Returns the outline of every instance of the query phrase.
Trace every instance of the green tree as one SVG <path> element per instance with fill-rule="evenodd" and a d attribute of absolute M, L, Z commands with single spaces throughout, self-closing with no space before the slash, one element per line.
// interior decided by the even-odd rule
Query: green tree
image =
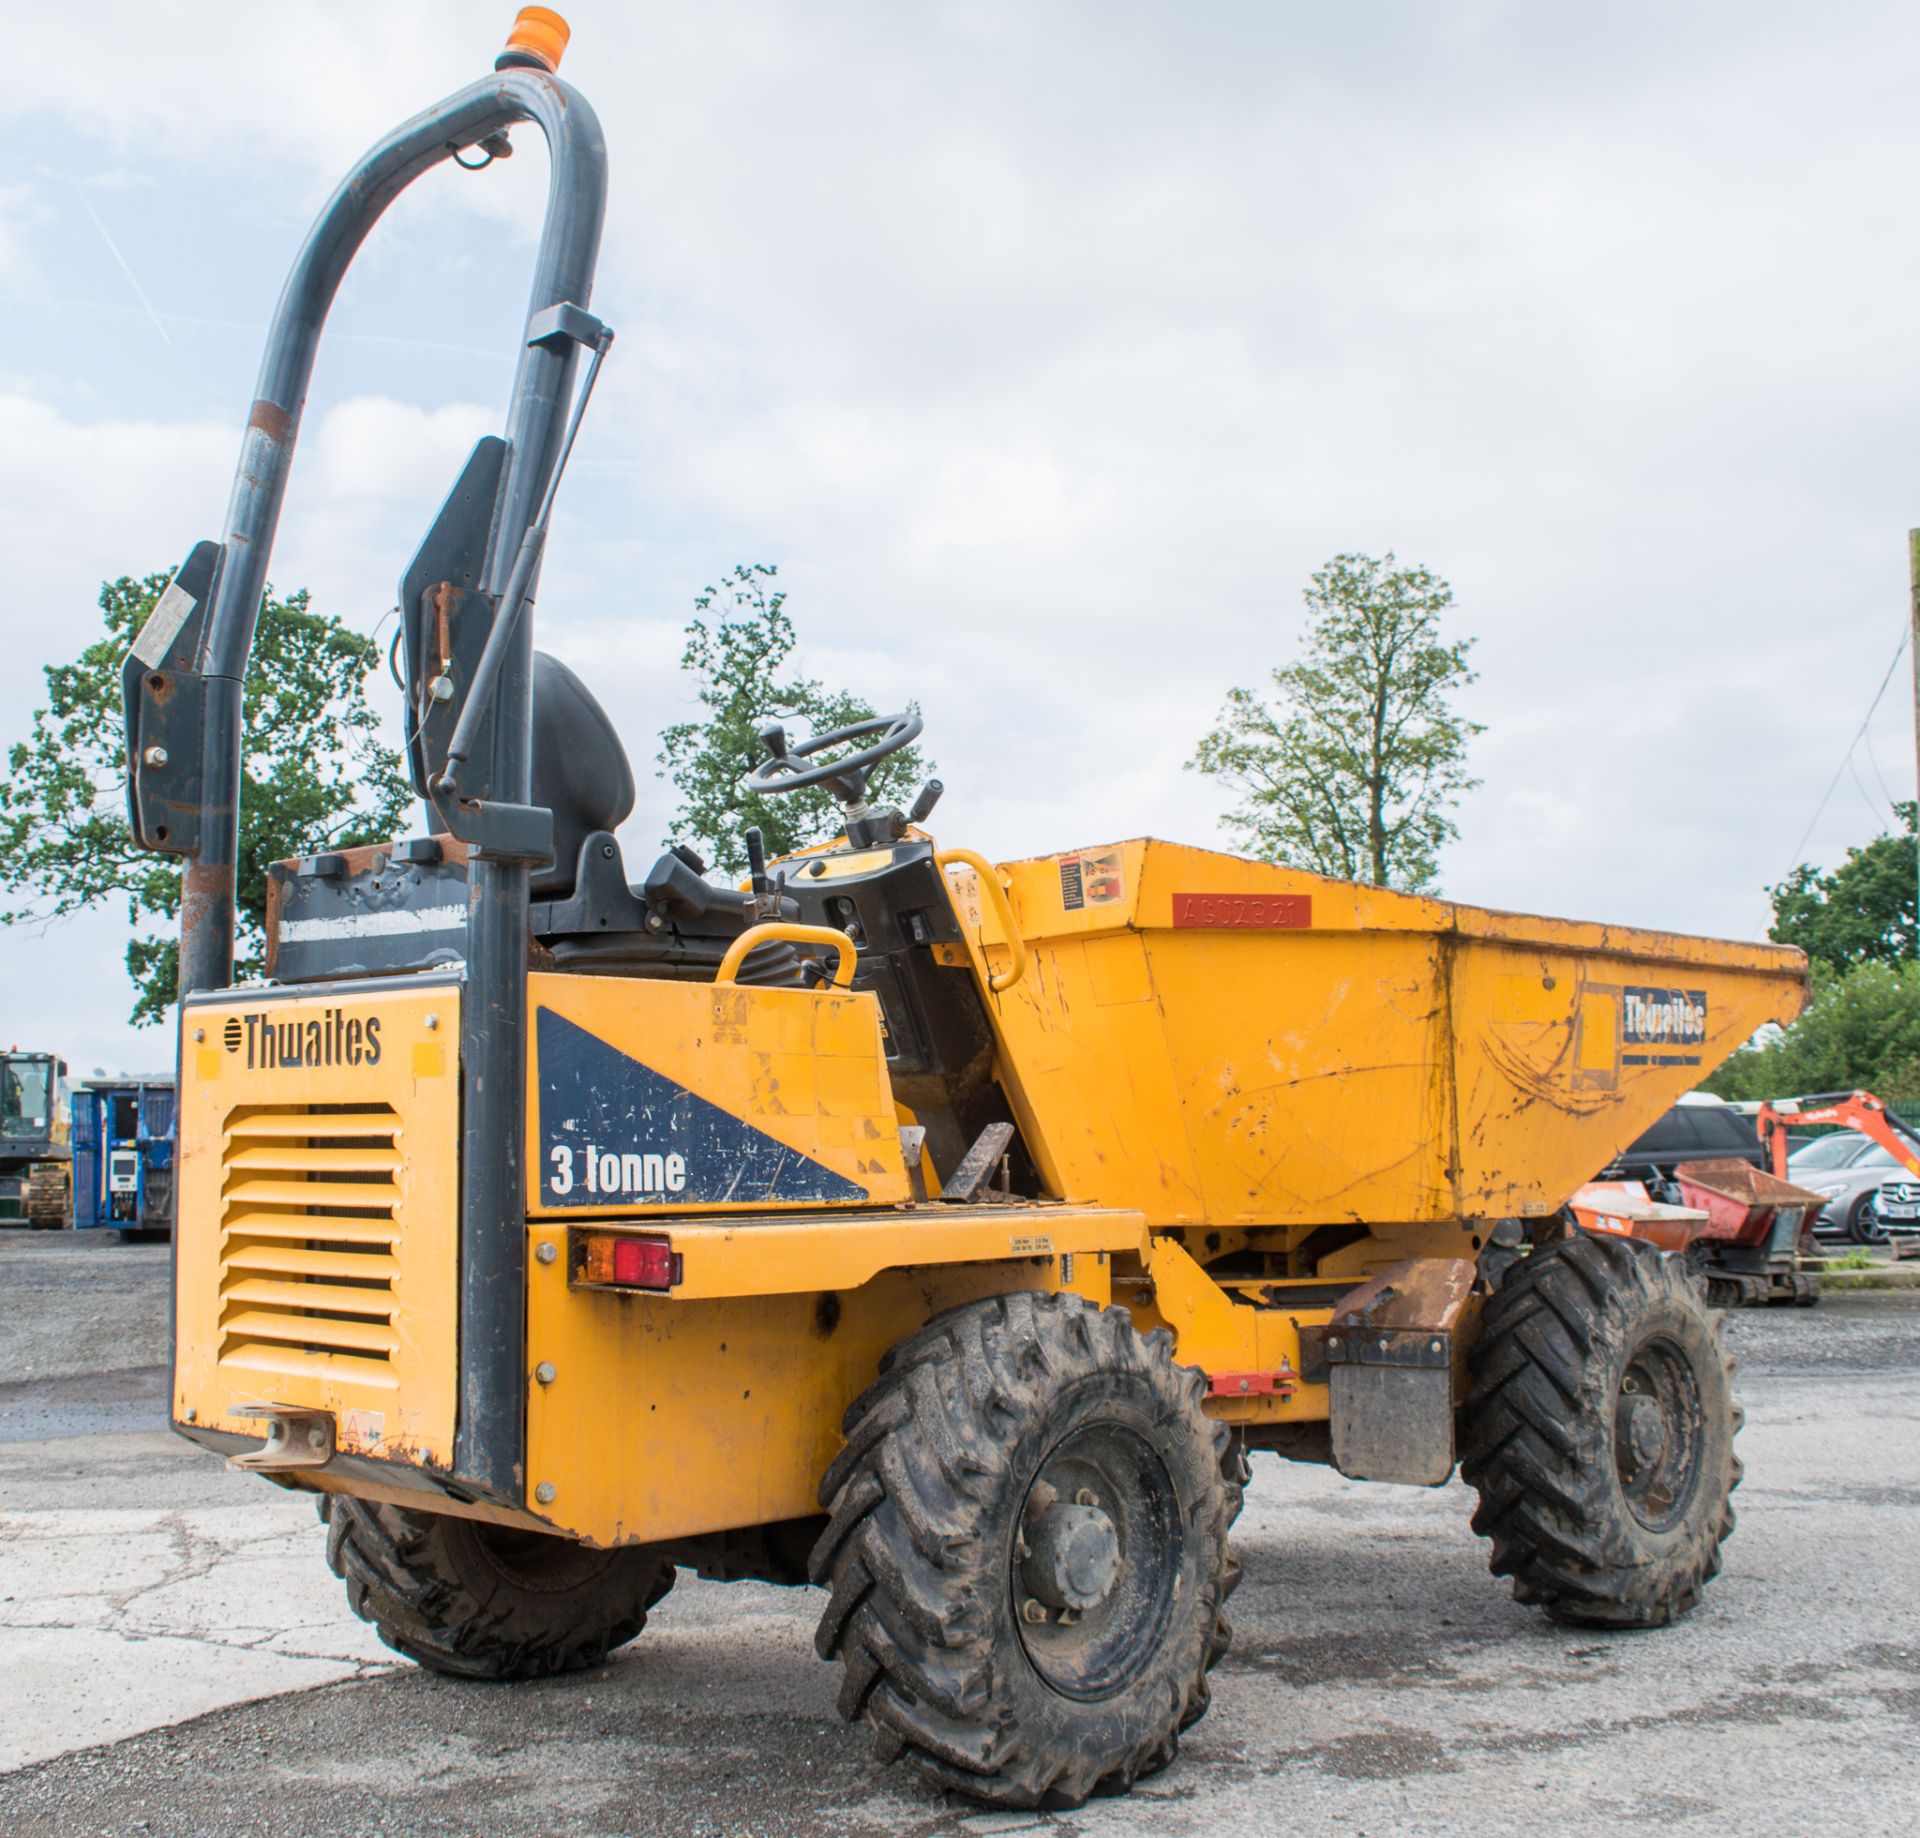
<path fill-rule="evenodd" d="M 171 577 L 155 574 L 106 582 L 99 597 L 106 630 L 73 663 L 46 666 L 47 706 L 35 712 L 30 735 L 9 748 L 7 777 L 0 778 L 0 887 L 9 897 L 0 924 L 45 923 L 113 900 L 124 900 L 131 929 L 125 962 L 136 993 L 131 1019 L 138 1025 L 162 1021 L 177 989 L 177 939 L 163 929 L 178 916 L 182 876 L 181 859 L 142 852 L 133 843 L 126 814 L 121 666 L 129 646 Z M 365 682 L 379 655 L 374 641 L 311 609 L 305 590 L 277 599 L 270 590 L 264 599 L 243 704 L 245 741 L 238 850 L 238 970 L 259 973 L 269 864 L 276 860 L 392 838 L 405 826 L 412 794 L 397 753 L 378 739 L 378 717 L 366 701 Z"/>
<path fill-rule="evenodd" d="M 1807 1011 L 1791 1026 L 1760 1045 L 1741 1049 L 1712 1074 L 1703 1088 L 1732 1101 L 1751 1100 L 1838 1090 L 1867 1089 L 1903 1110 L 1920 1104 L 1920 963 L 1909 961 L 1895 965 L 1868 958 L 1839 971 L 1817 960 L 1813 967 L 1813 995 Z"/>
<path fill-rule="evenodd" d="M 1340 554 L 1313 575 L 1304 596 L 1310 619 L 1303 658 L 1272 671 L 1273 694 L 1238 687 L 1230 691 L 1218 726 L 1203 738 L 1188 768 L 1220 778 L 1242 794 L 1225 825 L 1254 854 L 1340 878 L 1417 891 L 1433 887 L 1441 847 L 1458 834 L 1450 813 L 1477 782 L 1465 770 L 1468 742 L 1483 729 L 1453 711 L 1450 696 L 1477 678 L 1467 659 L 1474 640 L 1444 640 L 1440 622 L 1454 600 L 1447 582 L 1423 567 L 1401 568 L 1392 551 L 1381 558 Z"/>
<path fill-rule="evenodd" d="M 1916 956 L 1916 803 L 1910 800 L 1894 805 L 1905 834 L 1885 833 L 1863 847 L 1849 849 L 1845 862 L 1828 874 L 1803 863 L 1769 892 L 1774 908 L 1771 939 L 1801 947 L 1813 961 L 1839 969 L 1867 961 L 1893 965 L 1911 962 Z"/>
<path fill-rule="evenodd" d="M 681 665 L 697 679 L 701 718 L 669 726 L 663 733 L 658 769 L 680 795 L 672 832 L 664 841 L 694 843 L 711 864 L 730 874 L 745 871 L 744 830 L 758 826 L 772 857 L 834 837 L 843 826 L 842 808 L 824 786 L 769 797 L 745 792 L 741 780 L 766 754 L 756 735 L 767 720 L 800 721 L 816 733 L 874 718 L 873 706 L 844 691 L 828 692 L 819 681 L 798 674 L 791 661 L 798 639 L 772 564 L 741 565 L 695 598 L 696 616 L 688 623 Z M 868 798 L 877 804 L 907 801 L 932 766 L 911 746 L 879 763 L 869 782 Z"/>

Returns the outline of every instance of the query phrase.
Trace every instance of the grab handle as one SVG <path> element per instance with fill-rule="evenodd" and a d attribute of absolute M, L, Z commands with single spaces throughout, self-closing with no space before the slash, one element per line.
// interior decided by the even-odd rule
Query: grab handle
<path fill-rule="evenodd" d="M 1006 970 L 989 974 L 989 986 L 995 993 L 1003 993 L 1017 985 L 1025 974 L 1027 959 L 1025 942 L 1018 930 L 1010 903 L 999 879 L 999 871 L 976 851 L 963 848 L 951 848 L 937 851 L 934 859 L 943 871 L 951 864 L 958 863 L 973 869 L 992 905 L 1012 958 Z"/>
<path fill-rule="evenodd" d="M 716 984 L 734 984 L 742 962 L 757 948 L 777 941 L 832 947 L 839 953 L 833 980 L 836 987 L 847 988 L 851 982 L 856 968 L 856 953 L 852 942 L 844 933 L 830 928 L 783 921 L 768 921 L 752 926 L 733 941 L 723 956 L 715 978 Z"/>

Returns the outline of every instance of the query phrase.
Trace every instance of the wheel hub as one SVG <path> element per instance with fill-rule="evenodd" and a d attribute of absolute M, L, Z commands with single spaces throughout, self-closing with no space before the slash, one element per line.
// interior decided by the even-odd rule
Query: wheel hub
<path fill-rule="evenodd" d="M 1668 1436 L 1664 1414 L 1654 1399 L 1643 1394 L 1623 1400 L 1621 1440 L 1629 1455 L 1631 1467 L 1637 1472 L 1659 1463 L 1666 1451 Z"/>
<path fill-rule="evenodd" d="M 1095 1503 L 1056 1502 L 1028 1521 L 1026 1535 L 1028 1553 L 1021 1565 L 1021 1576 L 1031 1596 L 1050 1607 L 1084 1613 L 1104 1602 L 1118 1576 L 1121 1564 L 1119 1537 L 1111 1517 Z"/>
<path fill-rule="evenodd" d="M 1648 1529 L 1665 1530 L 1680 1522 L 1699 1482 L 1703 1444 L 1703 1402 L 1696 1376 L 1682 1347 L 1658 1334 L 1634 1349 L 1619 1385 L 1614 1414 L 1614 1458 L 1627 1507 Z"/>

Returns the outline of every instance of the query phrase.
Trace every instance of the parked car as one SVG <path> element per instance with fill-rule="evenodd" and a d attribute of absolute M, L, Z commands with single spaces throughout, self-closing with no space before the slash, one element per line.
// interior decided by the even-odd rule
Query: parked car
<path fill-rule="evenodd" d="M 1739 1159 L 1764 1169 L 1766 1155 L 1752 1120 L 1725 1104 L 1691 1096 L 1664 1114 L 1604 1170 L 1600 1178 L 1637 1180 L 1647 1185 L 1654 1198 L 1668 1204 L 1682 1203 L 1672 1175 L 1676 1164 L 1693 1161 Z"/>
<path fill-rule="evenodd" d="M 1844 1130 L 1821 1136 L 1788 1154 L 1787 1178 L 1828 1198 L 1825 1208 L 1812 1223 L 1816 1233 L 1841 1235 L 1857 1244 L 1884 1243 L 1888 1228 L 1881 1209 L 1883 1203 L 1904 1219 L 1920 1218 L 1920 1187 L 1893 1153 L 1858 1131 Z M 1881 1202 L 1883 1184 L 1900 1189 Z"/>

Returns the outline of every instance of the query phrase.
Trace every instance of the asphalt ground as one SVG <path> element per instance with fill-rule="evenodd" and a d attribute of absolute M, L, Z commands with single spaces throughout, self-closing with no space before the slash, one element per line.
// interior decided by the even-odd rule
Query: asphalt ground
<path fill-rule="evenodd" d="M 832 1708 L 838 1677 L 811 1652 L 816 1593 L 684 1578 L 638 1641 L 597 1672 L 530 1686 L 457 1685 L 396 1662 L 346 1611 L 309 1505 L 223 1467 L 156 1428 L 165 1400 L 165 1247 L 0 1233 L 0 1830 L 13 1838 L 89 1835 L 647 1834 L 649 1838 L 888 1838 L 1030 1831 L 1082 1835 L 1565 1833 L 1914 1834 L 1920 1822 L 1920 1291 L 1854 1292 L 1807 1310 L 1746 1311 L 1728 1321 L 1747 1415 L 1739 1528 L 1700 1610 L 1669 1631 L 1609 1635 L 1554 1627 L 1488 1576 L 1467 1490 L 1371 1486 L 1259 1456 L 1237 1540 L 1247 1568 L 1209 1716 L 1187 1733 L 1178 1761 L 1125 1798 L 1054 1816 L 984 1813 L 883 1768 Z"/>

